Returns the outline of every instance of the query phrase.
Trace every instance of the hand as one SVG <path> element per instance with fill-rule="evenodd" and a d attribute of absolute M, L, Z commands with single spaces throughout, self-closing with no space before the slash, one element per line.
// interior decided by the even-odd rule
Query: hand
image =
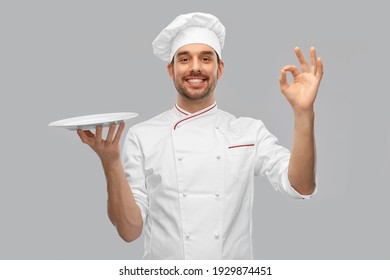
<path fill-rule="evenodd" d="M 298 47 L 294 49 L 301 66 L 301 74 L 295 65 L 288 65 L 283 67 L 281 71 L 281 75 L 279 79 L 281 92 L 282 92 L 295 111 L 313 111 L 313 106 L 323 74 L 323 64 L 321 58 L 316 58 L 316 51 L 314 47 L 310 47 L 310 55 L 311 65 L 310 70 L 306 60 Z M 294 79 L 292 83 L 288 84 L 286 77 L 287 72 L 291 72 Z"/>
<path fill-rule="evenodd" d="M 118 160 L 120 157 L 120 150 L 119 143 L 121 135 L 124 129 L 125 125 L 123 121 L 119 126 L 117 131 L 114 137 L 114 133 L 116 128 L 116 124 L 111 124 L 108 131 L 107 135 L 106 140 L 102 140 L 102 129 L 103 129 L 101 125 L 96 127 L 96 135 L 89 130 L 84 130 L 78 129 L 77 132 L 82 142 L 90 146 L 97 154 L 102 161 L 103 162 L 108 162 Z"/>

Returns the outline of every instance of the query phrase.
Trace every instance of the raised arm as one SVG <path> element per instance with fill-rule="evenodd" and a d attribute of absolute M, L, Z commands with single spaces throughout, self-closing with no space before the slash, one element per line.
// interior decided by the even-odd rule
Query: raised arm
<path fill-rule="evenodd" d="M 316 152 L 314 132 L 314 103 L 323 73 L 323 67 L 322 60 L 316 56 L 316 51 L 314 47 L 310 48 L 310 56 L 311 64 L 310 68 L 300 49 L 296 47 L 295 52 L 301 67 L 301 73 L 295 65 L 288 65 L 283 67 L 281 71 L 281 75 L 279 79 L 281 91 L 284 95 L 292 107 L 294 112 L 294 137 L 290 160 L 289 164 L 288 177 L 291 184 L 300 194 L 307 195 L 313 192 L 315 185 L 316 159 Z M 287 72 L 291 73 L 294 79 L 291 83 L 288 83 L 286 78 Z"/>
<path fill-rule="evenodd" d="M 112 124 L 109 129 L 105 141 L 102 137 L 102 126 L 96 126 L 96 135 L 88 130 L 84 131 L 79 129 L 77 132 L 82 142 L 90 146 L 96 152 L 100 159 L 106 176 L 108 196 L 108 215 L 110 220 L 116 228 L 121 238 L 129 243 L 139 237 L 142 231 L 143 222 L 140 210 L 134 199 L 134 197 L 125 175 L 120 158 L 120 149 L 119 144 L 121 135 L 124 129 L 124 123 L 121 122 L 115 135 L 116 124 Z"/>

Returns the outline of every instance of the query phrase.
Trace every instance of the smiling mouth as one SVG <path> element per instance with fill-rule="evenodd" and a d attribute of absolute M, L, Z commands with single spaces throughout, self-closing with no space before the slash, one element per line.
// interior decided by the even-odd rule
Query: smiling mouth
<path fill-rule="evenodd" d="M 206 80 L 205 78 L 193 77 L 194 78 L 189 78 L 185 80 L 188 83 L 195 86 L 198 85 L 199 85 L 203 84 Z"/>
<path fill-rule="evenodd" d="M 192 83 L 201 83 L 205 81 L 205 79 L 188 79 L 187 82 Z"/>

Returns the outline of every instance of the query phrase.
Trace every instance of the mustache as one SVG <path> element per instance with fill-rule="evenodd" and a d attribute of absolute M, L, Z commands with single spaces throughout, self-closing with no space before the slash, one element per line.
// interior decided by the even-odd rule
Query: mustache
<path fill-rule="evenodd" d="M 200 78 L 207 79 L 208 77 L 209 76 L 205 75 L 199 70 L 200 71 L 191 71 L 186 75 L 184 76 L 187 78 L 191 77 L 192 78 Z"/>

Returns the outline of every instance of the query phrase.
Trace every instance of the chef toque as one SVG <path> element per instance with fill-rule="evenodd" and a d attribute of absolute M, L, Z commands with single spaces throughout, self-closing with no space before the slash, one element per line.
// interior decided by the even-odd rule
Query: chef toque
<path fill-rule="evenodd" d="M 226 33 L 225 28 L 221 22 L 213 15 L 205 13 L 195 12 L 197 13 L 182 14 L 177 17 L 164 29 L 159 34 L 152 43 L 154 54 L 162 60 L 170 62 L 178 49 L 184 45 L 198 43 L 206 44 L 213 48 L 221 59 L 221 51 L 223 47 Z"/>

